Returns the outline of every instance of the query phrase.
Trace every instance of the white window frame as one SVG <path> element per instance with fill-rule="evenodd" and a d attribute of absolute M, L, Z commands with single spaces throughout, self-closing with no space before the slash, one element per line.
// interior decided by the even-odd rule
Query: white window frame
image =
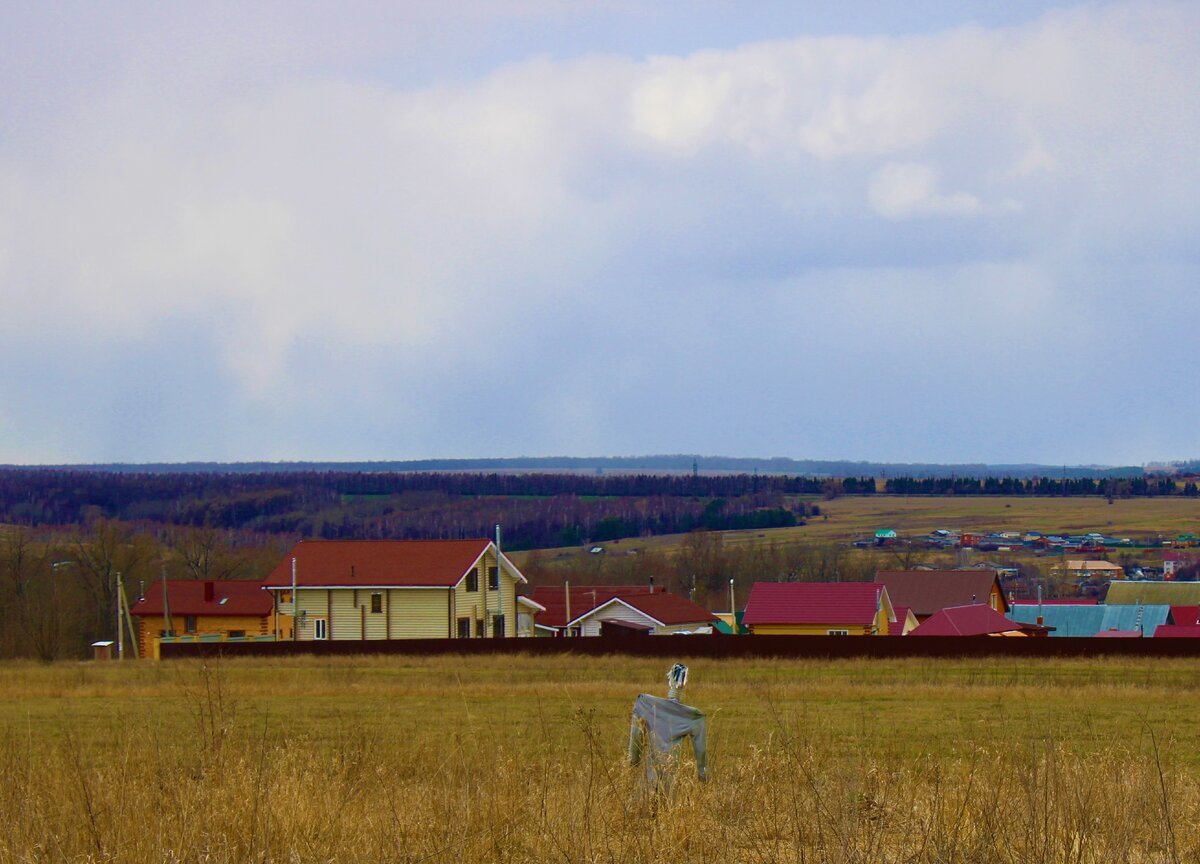
<path fill-rule="evenodd" d="M 850 632 L 846 629 L 830 629 L 826 631 L 828 636 L 848 636 Z"/>
<path fill-rule="evenodd" d="M 328 619 L 324 617 L 315 617 L 311 619 L 313 624 L 314 641 L 328 641 Z"/>

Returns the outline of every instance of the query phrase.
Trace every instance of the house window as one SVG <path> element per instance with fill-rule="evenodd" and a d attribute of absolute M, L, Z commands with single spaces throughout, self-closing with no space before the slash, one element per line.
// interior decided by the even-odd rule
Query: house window
<path fill-rule="evenodd" d="M 471 634 L 471 622 L 470 618 L 459 618 L 457 621 L 457 634 L 458 638 L 470 638 Z"/>
<path fill-rule="evenodd" d="M 371 602 L 370 611 L 375 614 L 382 613 L 383 609 L 383 598 L 381 592 L 376 592 L 371 594 Z"/>
<path fill-rule="evenodd" d="M 193 615 L 185 616 L 185 632 L 191 634 L 197 633 L 197 616 Z"/>
<path fill-rule="evenodd" d="M 471 592 L 475 592 L 479 590 L 478 575 L 478 571 L 473 569 L 466 574 L 466 591 Z"/>
<path fill-rule="evenodd" d="M 328 640 L 327 629 L 327 619 L 323 618 L 313 618 L 314 632 L 314 640 Z"/>
<path fill-rule="evenodd" d="M 845 629 L 827 629 L 827 635 L 834 636 L 849 636 L 849 631 Z"/>
<path fill-rule="evenodd" d="M 499 567 L 488 567 L 488 584 L 489 590 L 499 590 Z"/>
<path fill-rule="evenodd" d="M 228 638 L 245 638 L 247 632 L 243 630 L 232 630 L 228 632 Z"/>
<path fill-rule="evenodd" d="M 505 637 L 505 615 L 492 615 L 492 637 Z"/>

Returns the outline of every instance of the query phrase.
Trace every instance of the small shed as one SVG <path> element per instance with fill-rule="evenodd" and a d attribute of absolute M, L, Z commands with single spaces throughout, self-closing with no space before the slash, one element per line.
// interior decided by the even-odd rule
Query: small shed
<path fill-rule="evenodd" d="M 93 659 L 106 661 L 113 659 L 113 648 L 114 642 L 111 640 L 101 640 L 92 643 L 91 646 L 93 650 Z"/>

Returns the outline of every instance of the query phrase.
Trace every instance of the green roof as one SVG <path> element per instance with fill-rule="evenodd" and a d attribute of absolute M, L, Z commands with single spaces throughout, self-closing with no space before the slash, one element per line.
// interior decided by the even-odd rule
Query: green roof
<path fill-rule="evenodd" d="M 892 529 L 880 529 L 875 532 L 875 537 L 880 539 L 887 538 L 895 538 L 897 535 L 896 531 Z"/>
<path fill-rule="evenodd" d="M 1105 601 L 1108 605 L 1122 604 L 1137 604 L 1200 605 L 1200 582 L 1156 581 L 1147 581 L 1124 580 L 1111 582 Z"/>

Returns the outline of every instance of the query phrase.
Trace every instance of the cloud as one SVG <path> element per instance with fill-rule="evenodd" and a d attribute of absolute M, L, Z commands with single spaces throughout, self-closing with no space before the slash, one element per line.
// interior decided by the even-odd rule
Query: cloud
<path fill-rule="evenodd" d="M 1124 306 L 1123 287 L 1096 279 L 1097 272 L 1137 275 L 1150 259 L 1194 258 L 1200 96 L 1196 88 L 1200 15 L 1190 5 L 1134 5 L 1054 12 L 1020 26 L 891 37 L 794 37 L 674 56 L 581 55 L 573 59 L 521 58 L 470 79 L 411 85 L 351 66 L 350 48 L 387 41 L 341 24 L 334 49 L 307 38 L 258 51 L 247 39 L 221 47 L 207 28 L 176 66 L 166 47 L 88 80 L 70 95 L 57 83 L 44 110 L 15 117 L 12 135 L 0 143 L 0 359 L 65 365 L 106 354 L 114 377 L 128 376 L 166 350 L 164 327 L 207 351 L 204 377 L 189 380 L 227 420 L 214 453 L 249 458 L 264 453 L 363 455 L 549 452 L 580 445 L 615 452 L 667 449 L 790 452 L 791 411 L 763 402 L 763 432 L 742 440 L 743 423 L 710 418 L 705 439 L 677 412 L 654 412 L 631 394 L 677 387 L 681 400 L 704 400 L 706 351 L 691 351 L 685 319 L 719 345 L 710 362 L 769 378 L 752 389 L 788 390 L 796 363 L 822 362 L 783 337 L 764 355 L 763 322 L 741 321 L 736 304 L 755 307 L 767 323 L 786 317 L 788 292 L 805 285 L 807 327 L 855 327 L 855 304 L 871 302 L 843 277 L 888 273 L 888 309 L 919 298 L 934 331 L 984 326 L 927 297 L 931 278 L 965 289 L 968 273 L 1022 273 L 1021 278 L 984 280 L 992 291 L 1029 298 L 1021 284 L 1036 285 L 1037 307 L 1064 310 L 1086 298 L 1074 321 L 1110 341 L 1145 317 L 1098 324 L 1090 318 Z M 137 452 L 95 442 L 63 412 L 25 410 L 46 398 L 28 375 L 1 383 L 0 455 L 29 453 L 37 431 L 21 414 L 56 428 L 48 458 L 182 458 L 211 445 L 200 438 L 146 439 Z M 159 380 L 138 423 L 185 431 L 201 416 L 192 399 Z M 856 389 L 837 366 L 865 371 L 852 355 L 889 326 L 870 314 L 863 330 L 828 371 L 830 400 Z M 799 455 L 876 457 L 877 438 L 812 435 Z M 904 382 L 930 374 L 900 346 L 893 361 L 866 353 Z M 1195 280 L 1194 262 L 1148 290 L 1173 297 Z M 929 345 L 933 363 L 959 369 L 968 344 Z M 470 406 L 501 421 L 475 429 Z M 998 361 L 978 367 L 980 376 L 1007 371 Z M 1087 375 L 1117 362 L 1103 353 Z M 912 453 L 905 458 L 951 458 L 952 453 Z M 641 407 L 626 413 L 620 393 Z"/>

